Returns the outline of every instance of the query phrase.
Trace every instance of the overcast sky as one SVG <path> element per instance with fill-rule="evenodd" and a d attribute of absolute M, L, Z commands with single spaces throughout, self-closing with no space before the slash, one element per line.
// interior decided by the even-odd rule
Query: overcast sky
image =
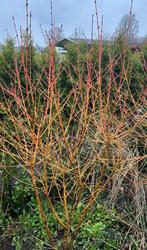
<path fill-rule="evenodd" d="M 74 34 L 75 28 L 80 28 L 85 34 L 87 38 L 90 37 L 91 31 L 91 18 L 92 14 L 95 14 L 94 1 L 92 0 L 53 0 L 53 10 L 54 20 L 57 26 L 63 25 L 64 35 L 67 36 Z M 7 35 L 15 35 L 15 33 L 12 20 L 12 16 L 15 16 L 15 20 L 18 28 L 18 30 L 20 25 L 25 26 L 25 0 L 0 0 L 0 43 L 5 39 Z M 130 0 L 97 0 L 99 12 L 103 14 L 104 20 L 104 34 L 109 35 L 113 34 L 120 20 L 123 15 L 129 12 L 130 4 Z M 32 12 L 32 21 L 33 33 L 34 39 L 37 44 L 41 46 L 44 44 L 40 26 L 41 25 L 43 29 L 50 30 L 50 0 L 30 0 L 29 2 L 30 8 Z M 134 0 L 133 11 L 139 21 L 139 35 L 144 36 L 147 32 L 147 0 Z"/>

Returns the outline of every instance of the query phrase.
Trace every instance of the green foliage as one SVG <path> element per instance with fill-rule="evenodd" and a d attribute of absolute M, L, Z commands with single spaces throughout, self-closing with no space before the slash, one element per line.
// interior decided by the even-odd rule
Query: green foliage
<path fill-rule="evenodd" d="M 142 49 L 142 56 L 144 60 L 143 59 L 144 63 L 147 62 L 147 42 L 143 44 Z"/>
<path fill-rule="evenodd" d="M 146 75 L 143 66 L 141 57 L 141 53 L 139 52 L 137 53 L 131 54 L 130 58 L 131 70 L 130 87 L 131 92 L 135 99 L 139 98 L 139 97 L 141 94 L 143 89 L 145 89 Z"/>
<path fill-rule="evenodd" d="M 12 234 L 12 246 L 15 246 L 16 250 L 22 249 L 26 242 L 29 249 L 41 249 L 33 245 L 37 245 L 39 240 L 39 244 L 43 246 L 47 241 L 47 237 L 46 233 L 43 228 L 39 215 L 39 213 L 31 186 L 29 185 L 30 181 L 25 172 L 22 172 L 20 177 L 22 181 L 16 181 L 11 188 L 11 203 L 8 199 L 8 194 L 7 197 L 7 211 L 5 205 L 5 198 L 3 194 L 2 201 L 2 206 L 0 210 L 0 220 L 2 228 L 4 235 L 7 235 L 9 231 L 13 227 Z M 53 224 L 52 214 L 48 221 Z M 5 185 L 5 193 L 7 189 Z"/>
<path fill-rule="evenodd" d="M 0 77 L 1 81 L 9 86 L 11 85 L 11 79 L 13 78 L 14 74 L 13 72 L 14 68 L 14 64 L 15 46 L 15 40 L 13 38 L 9 38 L 9 36 L 1 46 L 0 51 Z"/>
<path fill-rule="evenodd" d="M 78 44 L 75 43 L 67 44 L 66 48 L 68 52 L 67 55 L 67 61 L 68 63 L 73 65 L 76 66 L 79 64 L 77 63 L 81 63 L 81 65 L 83 61 L 84 63 L 84 61 L 86 57 L 85 57 L 86 55 L 87 47 L 86 43 L 82 42 Z"/>
<path fill-rule="evenodd" d="M 13 191 L 12 195 L 13 205 L 11 208 L 11 213 L 8 209 L 6 216 L 3 211 L 1 214 L 1 226 L 2 224 L 4 229 L 4 233 L 6 236 L 9 229 L 13 227 L 12 236 L 12 245 L 18 250 L 23 249 L 27 241 L 28 249 L 44 249 L 48 244 L 48 239 L 39 216 L 39 213 L 34 196 L 30 186 L 22 183 L 26 181 L 29 185 L 29 180 L 23 171 L 23 182 L 15 181 L 15 189 L 13 186 Z M 99 249 L 103 250 L 115 249 L 119 246 L 121 239 L 121 234 L 120 227 L 116 218 L 116 210 L 108 210 L 103 206 L 98 204 L 93 210 L 89 211 L 81 229 L 79 235 L 76 240 L 74 245 L 74 249 L 85 249 L 90 250 Z M 60 235 L 60 227 L 57 223 L 52 213 L 48 213 L 46 204 L 44 203 L 45 210 L 48 215 L 48 222 L 50 226 L 55 239 L 56 245 L 60 245 L 60 242 L 62 242 L 62 238 Z M 77 224 L 80 213 L 84 205 L 81 203 L 79 203 L 74 221 L 73 228 L 75 228 Z M 62 219 L 64 213 L 62 208 L 57 203 L 56 210 Z"/>
<path fill-rule="evenodd" d="M 121 235 L 121 228 L 120 228 L 118 220 L 116 218 L 116 211 L 114 210 L 107 210 L 104 206 L 97 204 L 97 205 L 93 210 L 89 212 L 87 216 L 88 218 L 88 222 L 84 224 L 84 222 L 79 235 L 75 243 L 74 249 L 79 249 L 94 250 L 98 250 L 98 249 L 102 250 L 119 249 L 119 247 L 121 243 L 122 236 Z"/>
<path fill-rule="evenodd" d="M 13 38 L 9 38 L 9 36 L 1 46 L 1 56 L 2 56 L 4 61 L 3 62 L 3 63 L 6 62 L 9 64 L 13 64 L 13 57 L 15 53 L 15 40 Z"/>

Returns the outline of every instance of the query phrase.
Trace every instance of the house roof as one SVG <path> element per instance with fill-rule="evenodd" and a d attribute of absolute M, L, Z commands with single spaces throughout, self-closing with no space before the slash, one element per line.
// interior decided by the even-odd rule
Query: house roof
<path fill-rule="evenodd" d="M 98 42 L 98 40 L 96 39 L 92 39 L 94 40 L 87 38 L 73 38 L 69 37 L 71 38 L 64 38 L 60 40 L 59 40 L 57 44 L 61 44 L 62 42 L 62 44 L 67 42 L 72 43 L 79 43 L 83 42 L 90 46 L 93 42 Z M 105 42 L 112 43 L 112 42 L 108 40 L 104 40 L 103 42 Z"/>

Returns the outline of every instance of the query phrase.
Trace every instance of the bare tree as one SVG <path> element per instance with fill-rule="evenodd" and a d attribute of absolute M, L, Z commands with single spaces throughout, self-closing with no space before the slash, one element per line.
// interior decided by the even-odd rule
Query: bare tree
<path fill-rule="evenodd" d="M 49 39 L 50 39 L 56 43 L 63 38 L 63 25 L 62 25 L 59 27 L 54 25 L 49 31 L 48 34 Z"/>
<path fill-rule="evenodd" d="M 139 30 L 139 22 L 136 18 L 136 16 L 133 12 L 133 14 L 125 14 L 122 18 L 118 26 L 118 34 L 126 38 L 127 38 L 129 43 L 132 43 L 132 41 L 136 40 L 137 35 Z"/>

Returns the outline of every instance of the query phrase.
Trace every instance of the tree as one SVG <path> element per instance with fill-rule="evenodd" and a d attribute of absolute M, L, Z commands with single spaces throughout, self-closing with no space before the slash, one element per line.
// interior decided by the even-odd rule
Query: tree
<path fill-rule="evenodd" d="M 1 49 L 0 56 L 0 81 L 3 82 L 8 86 L 10 86 L 11 82 L 12 77 L 13 79 L 14 63 L 14 56 L 16 52 L 15 49 L 15 40 L 13 38 L 9 37 L 7 37 L 7 38 L 1 46 L 0 51 Z"/>
<path fill-rule="evenodd" d="M 63 25 L 60 26 L 62 27 L 55 26 L 51 27 L 51 28 L 47 34 L 46 32 L 47 38 L 47 39 L 52 40 L 55 44 L 60 40 L 63 38 Z"/>
<path fill-rule="evenodd" d="M 122 37 L 127 38 L 128 42 L 131 43 L 135 40 L 136 40 L 137 35 L 139 30 L 139 22 L 136 18 L 136 16 L 133 12 L 133 14 L 129 15 L 131 14 L 125 14 L 122 18 L 118 26 L 118 35 L 120 36 L 124 36 Z"/>

